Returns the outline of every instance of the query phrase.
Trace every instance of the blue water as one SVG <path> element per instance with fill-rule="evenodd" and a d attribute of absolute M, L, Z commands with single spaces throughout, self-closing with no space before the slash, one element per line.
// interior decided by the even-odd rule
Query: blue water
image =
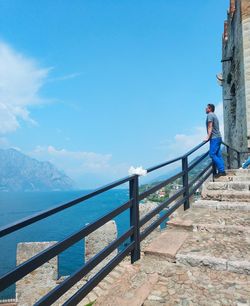
<path fill-rule="evenodd" d="M 0 239 L 0 275 L 3 275 L 16 265 L 16 247 L 18 242 L 47 241 L 59 241 L 85 226 L 85 224 L 91 222 L 124 203 L 128 200 L 128 191 L 125 189 L 115 189 L 107 192 L 69 208 L 46 219 L 38 222 Z M 61 192 L 36 192 L 14 193 L 0 192 L 0 227 L 16 221 L 46 209 L 62 204 L 79 197 L 89 192 L 87 189 L 83 191 Z M 64 275 L 70 275 L 84 263 L 84 242 L 80 241 L 59 256 L 59 276 Z M 117 221 L 118 235 L 122 234 L 129 228 L 129 211 L 125 211 L 114 219 Z M 0 298 L 9 298 L 14 297 L 14 286 L 13 286 L 0 293 Z"/>

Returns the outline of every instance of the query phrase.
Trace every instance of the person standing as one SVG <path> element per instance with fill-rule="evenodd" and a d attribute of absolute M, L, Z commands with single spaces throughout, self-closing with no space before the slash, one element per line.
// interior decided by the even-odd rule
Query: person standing
<path fill-rule="evenodd" d="M 209 154 L 212 160 L 213 161 L 218 172 L 219 173 L 215 174 L 215 178 L 226 175 L 225 170 L 224 162 L 222 157 L 220 148 L 222 141 L 221 132 L 220 134 L 219 125 L 219 121 L 216 115 L 214 114 L 215 108 L 214 104 L 208 104 L 206 108 L 206 112 L 207 116 L 206 121 L 207 133 L 207 137 L 204 141 L 210 141 L 210 145 Z"/>

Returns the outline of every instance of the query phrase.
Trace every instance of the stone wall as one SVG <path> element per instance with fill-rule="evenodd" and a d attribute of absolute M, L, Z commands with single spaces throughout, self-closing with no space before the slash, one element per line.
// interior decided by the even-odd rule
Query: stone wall
<path fill-rule="evenodd" d="M 223 98 L 224 112 L 225 142 L 234 148 L 238 149 L 241 151 L 247 151 L 250 146 L 250 87 L 249 76 L 250 60 L 249 29 L 250 23 L 249 4 L 249 0 L 231 0 L 227 20 L 224 25 L 222 56 L 223 64 Z M 237 167 L 237 162 L 233 158 L 232 163 L 234 167 Z"/>
<path fill-rule="evenodd" d="M 52 259 L 17 282 L 16 289 L 16 295 L 17 305 L 26 306 L 34 305 L 39 299 L 58 285 L 65 277 L 58 280 L 58 259 L 57 256 Z M 93 257 L 116 239 L 118 235 L 117 226 L 114 220 L 111 220 L 104 225 L 93 232 L 85 238 L 85 262 L 90 261 Z M 17 247 L 17 265 L 19 265 L 32 257 L 53 245 L 55 242 L 27 242 L 23 243 L 19 243 Z M 118 250 L 116 249 L 86 276 L 80 283 L 81 287 L 87 281 L 117 255 Z M 139 205 L 140 219 L 158 206 L 158 203 L 148 202 Z M 78 290 L 78 283 L 56 302 L 52 305 L 60 305 Z M 159 217 L 157 215 L 143 226 L 142 231 Z M 79 256 L 83 256 L 83 254 L 79 254 Z"/>
<path fill-rule="evenodd" d="M 51 258 L 51 260 L 35 270 L 17 282 L 16 287 L 16 297 L 18 304 L 24 306 L 28 306 L 32 305 L 56 286 L 58 284 L 56 283 L 58 276 L 58 262 L 57 257 Z M 56 242 L 28 242 L 24 243 L 18 243 L 17 250 L 17 265 L 18 265 L 26 261 L 35 255 L 41 252 L 54 244 Z"/>
<path fill-rule="evenodd" d="M 243 43 L 243 55 L 244 61 L 245 81 L 245 88 L 246 106 L 247 128 L 248 144 L 248 148 L 250 148 L 250 1 L 248 0 L 243 0 L 242 3 L 241 9 L 242 15 L 242 21 Z"/>
<path fill-rule="evenodd" d="M 152 202 L 148 201 L 144 203 L 139 205 L 139 210 L 140 220 L 148 214 L 153 210 L 158 207 L 158 204 L 156 202 Z M 148 226 L 149 226 L 155 221 L 158 219 L 159 215 L 158 213 L 155 217 L 154 217 L 149 221 L 143 225 L 140 229 L 141 234 Z M 160 229 L 160 226 L 158 226 L 158 229 Z"/>
<path fill-rule="evenodd" d="M 113 241 L 117 238 L 117 228 L 116 224 L 114 220 L 111 220 L 95 231 L 93 232 L 85 238 L 85 262 L 89 260 L 101 251 Z M 115 250 L 108 256 L 98 265 L 88 274 L 88 278 L 90 278 L 94 275 L 111 260 L 117 255 L 117 250 Z"/>

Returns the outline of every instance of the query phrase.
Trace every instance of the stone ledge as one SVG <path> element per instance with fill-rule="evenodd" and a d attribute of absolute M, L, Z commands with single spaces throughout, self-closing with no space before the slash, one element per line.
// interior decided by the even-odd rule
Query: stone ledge
<path fill-rule="evenodd" d="M 189 231 L 198 232 L 196 231 L 200 232 L 219 233 L 234 234 L 245 233 L 249 233 L 250 235 L 250 227 L 247 227 L 239 225 L 226 225 L 214 224 L 198 223 L 194 223 L 193 224 L 191 220 L 183 220 L 183 223 L 179 218 L 178 221 L 169 221 L 168 224 L 170 227 L 170 229 L 179 229 Z"/>
<path fill-rule="evenodd" d="M 182 254 L 177 254 L 176 257 L 177 263 L 179 263 L 187 265 L 194 267 L 199 266 L 197 267 L 204 266 L 205 266 L 215 270 L 221 270 L 226 271 L 227 269 L 227 260 L 225 259 L 220 259 L 212 257 L 195 255 L 191 255 L 187 254 L 188 255 Z"/>
<path fill-rule="evenodd" d="M 145 255 L 155 255 L 163 257 L 170 260 L 170 261 L 174 261 L 177 252 L 188 237 L 188 233 L 179 231 L 179 232 L 169 230 L 159 235 L 144 251 Z"/>
<path fill-rule="evenodd" d="M 247 261 L 235 261 L 219 258 L 207 256 L 203 256 L 186 254 L 177 254 L 176 257 L 177 263 L 179 263 L 190 266 L 195 267 L 199 267 L 203 266 L 216 270 L 227 271 L 239 274 L 243 274 L 250 275 L 250 263 Z"/>
<path fill-rule="evenodd" d="M 212 208 L 218 210 L 235 210 L 246 211 L 250 211 L 250 203 L 248 202 L 239 202 L 229 201 L 219 201 L 207 200 L 203 199 L 205 200 L 200 200 L 196 201 L 193 205 L 193 207 L 202 208 Z"/>
<path fill-rule="evenodd" d="M 234 201 L 241 202 L 250 202 L 250 191 L 242 191 L 222 190 L 203 190 L 202 193 L 202 199 L 209 200 L 226 201 L 230 202 L 231 201 L 236 202 Z"/>

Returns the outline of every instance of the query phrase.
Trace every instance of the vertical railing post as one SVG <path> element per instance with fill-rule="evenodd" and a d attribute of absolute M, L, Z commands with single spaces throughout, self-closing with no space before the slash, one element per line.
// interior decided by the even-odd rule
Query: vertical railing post
<path fill-rule="evenodd" d="M 186 210 L 190 208 L 189 197 L 189 190 L 188 173 L 188 156 L 184 156 L 182 159 L 182 171 L 184 171 L 183 178 L 183 186 L 185 189 L 184 194 L 185 199 L 186 197 L 184 204 L 184 210 Z"/>
<path fill-rule="evenodd" d="M 214 162 L 212 162 L 213 176 L 213 180 L 214 182 L 214 177 L 217 173 L 216 166 Z"/>
<path fill-rule="evenodd" d="M 131 263 L 133 263 L 138 260 L 140 259 L 140 240 L 139 219 L 139 202 L 138 198 L 139 194 L 139 184 L 138 175 L 135 175 L 129 182 L 130 199 L 132 200 L 132 206 L 130 209 L 130 226 L 134 226 L 134 231 L 132 236 L 131 237 L 131 242 L 135 242 L 135 246 L 131 253 Z"/>
<path fill-rule="evenodd" d="M 240 153 L 240 152 L 237 151 L 237 155 L 238 167 L 239 169 L 241 166 Z"/>
<path fill-rule="evenodd" d="M 228 169 L 231 169 L 231 151 L 228 145 L 227 148 L 227 157 Z"/>

